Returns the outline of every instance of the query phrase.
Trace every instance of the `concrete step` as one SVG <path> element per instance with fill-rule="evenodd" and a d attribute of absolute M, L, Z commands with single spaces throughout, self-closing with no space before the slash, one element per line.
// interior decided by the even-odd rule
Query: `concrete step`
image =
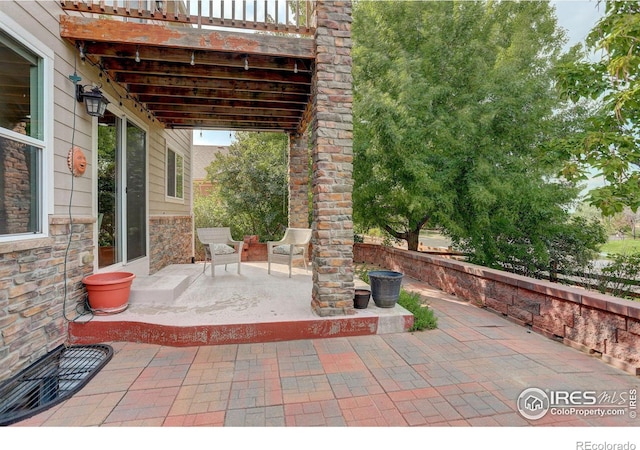
<path fill-rule="evenodd" d="M 186 290 L 191 283 L 191 277 L 187 275 L 170 275 L 156 275 L 158 274 L 145 277 L 136 277 L 133 281 L 131 288 L 130 296 L 129 300 L 133 302 L 148 299 L 153 299 L 162 302 L 172 302 Z"/>
<path fill-rule="evenodd" d="M 203 274 L 203 266 L 200 264 L 176 264 L 165 268 L 149 276 L 140 276 L 135 278 L 132 284 L 130 296 L 130 301 L 143 300 L 152 300 L 162 302 L 172 302 L 177 298 L 194 282 Z"/>

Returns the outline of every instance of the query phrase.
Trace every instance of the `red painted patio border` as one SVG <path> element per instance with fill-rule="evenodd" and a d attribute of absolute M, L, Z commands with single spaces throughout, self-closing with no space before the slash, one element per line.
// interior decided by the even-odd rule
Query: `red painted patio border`
<path fill-rule="evenodd" d="M 144 343 L 178 347 L 187 346 L 250 343 L 260 343 L 292 340 L 373 335 L 377 334 L 379 325 L 379 317 L 360 317 L 347 316 L 299 321 L 289 321 L 237 324 L 182 326 L 169 326 L 150 323 L 123 321 L 93 321 L 85 323 L 74 322 L 69 324 L 70 344 L 91 344 L 122 341 Z M 413 315 L 406 315 L 404 319 L 404 329 L 408 330 L 413 324 Z"/>

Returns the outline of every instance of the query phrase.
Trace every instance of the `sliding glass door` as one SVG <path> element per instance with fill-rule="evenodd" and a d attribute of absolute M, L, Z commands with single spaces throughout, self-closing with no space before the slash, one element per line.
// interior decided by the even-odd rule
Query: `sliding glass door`
<path fill-rule="evenodd" d="M 146 256 L 146 136 L 146 132 L 125 118 L 118 117 L 108 110 L 98 122 L 98 159 L 97 163 L 98 173 L 97 179 L 98 241 L 98 267 L 102 268 L 115 264 L 126 263 Z"/>
<path fill-rule="evenodd" d="M 127 121 L 126 126 L 126 185 L 125 189 L 126 197 L 127 249 L 126 253 L 128 262 L 146 256 L 146 134 L 142 129 Z"/>

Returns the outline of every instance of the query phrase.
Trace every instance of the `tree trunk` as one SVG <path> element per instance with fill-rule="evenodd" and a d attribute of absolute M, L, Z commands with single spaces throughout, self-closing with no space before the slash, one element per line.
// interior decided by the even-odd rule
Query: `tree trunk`
<path fill-rule="evenodd" d="M 557 261 L 551 261 L 549 272 L 549 281 L 553 282 L 557 282 L 559 281 L 558 276 L 557 265 L 558 267 Z"/>
<path fill-rule="evenodd" d="M 408 246 L 408 250 L 417 251 L 419 243 L 419 235 L 421 230 L 428 221 L 430 216 L 424 216 L 416 225 L 414 229 L 403 232 L 398 232 L 393 229 L 387 225 L 384 226 L 385 230 L 392 236 L 397 239 L 405 240 Z"/>
<path fill-rule="evenodd" d="M 408 246 L 408 250 L 418 251 L 419 241 L 419 236 L 420 230 L 411 230 L 406 233 L 407 236 L 406 239 Z"/>

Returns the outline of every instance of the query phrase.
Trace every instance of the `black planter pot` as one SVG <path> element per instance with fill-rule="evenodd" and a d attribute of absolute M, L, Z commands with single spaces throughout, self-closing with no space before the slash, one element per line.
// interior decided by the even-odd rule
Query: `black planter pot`
<path fill-rule="evenodd" d="M 354 308 L 359 309 L 367 309 L 371 293 L 368 289 L 356 289 L 354 299 Z"/>
<path fill-rule="evenodd" d="M 398 272 L 390 271 L 372 271 L 368 273 L 372 297 L 376 306 L 382 308 L 393 308 L 398 301 L 403 274 Z"/>

